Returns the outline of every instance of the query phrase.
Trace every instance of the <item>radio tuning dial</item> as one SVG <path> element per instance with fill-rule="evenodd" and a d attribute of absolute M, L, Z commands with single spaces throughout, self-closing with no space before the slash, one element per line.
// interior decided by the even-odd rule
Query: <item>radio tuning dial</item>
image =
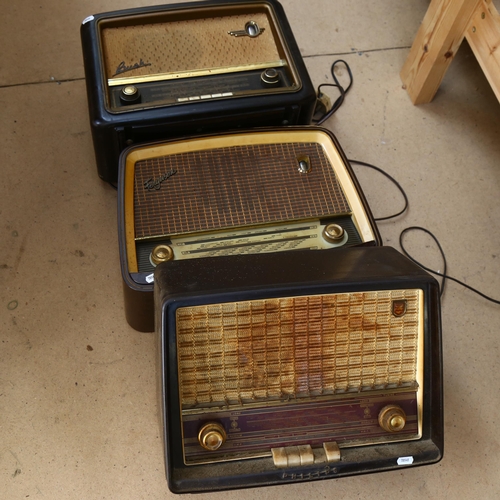
<path fill-rule="evenodd" d="M 397 432 L 401 431 L 405 427 L 406 421 L 406 415 L 404 411 L 400 406 L 396 405 L 386 405 L 380 412 L 378 418 L 379 425 L 388 432 Z"/>
<path fill-rule="evenodd" d="M 198 436 L 198 440 L 200 445 L 205 449 L 211 451 L 215 451 L 219 449 L 224 443 L 227 436 L 224 427 L 219 423 L 215 422 L 211 422 L 204 425 L 200 430 Z"/>

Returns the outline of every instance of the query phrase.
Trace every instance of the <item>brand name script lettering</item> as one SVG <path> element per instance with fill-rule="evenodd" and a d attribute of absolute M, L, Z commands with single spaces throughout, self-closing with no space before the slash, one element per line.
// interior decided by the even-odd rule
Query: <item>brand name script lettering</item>
<path fill-rule="evenodd" d="M 115 76 L 123 73 L 137 69 L 144 67 L 151 66 L 151 63 L 145 63 L 141 57 L 140 61 L 135 63 L 131 65 L 126 65 L 124 60 L 118 66 L 115 73 Z"/>
<path fill-rule="evenodd" d="M 157 178 L 151 178 L 144 182 L 144 188 L 149 191 L 158 190 L 161 188 L 161 184 L 166 180 L 168 179 L 177 173 L 177 170 L 172 169 L 169 171 Z"/>

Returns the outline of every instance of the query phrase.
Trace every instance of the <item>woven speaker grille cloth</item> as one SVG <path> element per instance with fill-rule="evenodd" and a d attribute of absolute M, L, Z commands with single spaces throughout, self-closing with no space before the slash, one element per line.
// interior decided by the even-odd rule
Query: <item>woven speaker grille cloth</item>
<path fill-rule="evenodd" d="M 350 213 L 350 208 L 333 169 L 321 146 L 316 143 L 281 143 L 275 144 L 238 146 L 183 153 L 139 161 L 135 164 L 134 215 L 136 238 L 164 235 L 184 234 L 199 231 L 241 227 L 249 225 L 314 218 Z M 177 173 L 163 182 L 160 189 L 149 191 L 144 187 L 148 180 L 159 178 L 171 170 Z M 313 169 L 307 174 L 299 174 L 297 156 L 308 155 Z"/>
<path fill-rule="evenodd" d="M 177 337 L 179 372 L 182 404 L 184 408 L 204 403 L 232 403 L 256 401 L 271 398 L 298 397 L 352 391 L 402 386 L 416 381 L 417 352 L 419 327 L 419 292 L 415 290 L 392 290 L 384 291 L 271 299 L 181 308 L 177 311 Z M 407 299 L 407 313 L 399 318 L 392 315 L 392 300 Z"/>
<path fill-rule="evenodd" d="M 165 74 L 216 68 L 229 68 L 243 65 L 276 62 L 281 59 L 274 41 L 269 21 L 265 12 L 222 17 L 108 28 L 103 29 L 102 38 L 104 57 L 107 77 L 122 76 L 132 77 L 159 74 Z M 230 36 L 227 31 L 244 29 L 245 23 L 252 20 L 266 30 L 256 38 Z M 141 61 L 148 65 L 122 73 L 117 74 L 117 68 L 122 63 L 129 67 Z"/>

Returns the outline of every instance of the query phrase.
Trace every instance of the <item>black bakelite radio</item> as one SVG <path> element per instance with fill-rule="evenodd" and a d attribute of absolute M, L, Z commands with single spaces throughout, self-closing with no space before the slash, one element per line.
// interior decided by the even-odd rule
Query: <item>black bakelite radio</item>
<path fill-rule="evenodd" d="M 283 9 L 276 0 L 209 0 L 111 12 L 87 17 L 82 24 L 81 32 L 90 119 L 99 177 L 110 182 L 116 182 L 119 154 L 129 145 L 178 136 L 258 126 L 310 124 L 316 103 L 316 94 Z"/>
<path fill-rule="evenodd" d="M 183 493 L 288 483 L 399 469 L 438 462 L 443 454 L 442 375 L 439 291 L 435 279 L 391 247 L 358 247 L 313 252 L 303 251 L 217 257 L 165 262 L 155 269 L 155 294 L 159 347 L 160 407 L 162 412 L 167 480 L 171 491 Z"/>

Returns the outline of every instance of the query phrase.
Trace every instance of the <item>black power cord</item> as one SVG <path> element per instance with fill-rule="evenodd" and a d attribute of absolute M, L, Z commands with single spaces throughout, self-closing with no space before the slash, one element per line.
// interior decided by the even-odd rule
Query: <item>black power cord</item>
<path fill-rule="evenodd" d="M 335 83 L 334 84 L 324 83 L 318 86 L 317 93 L 318 97 L 322 96 L 321 88 L 326 87 L 331 87 L 335 88 L 339 91 L 340 95 L 333 104 L 330 110 L 326 111 L 320 118 L 311 120 L 315 125 L 320 125 L 332 116 L 340 107 L 344 103 L 345 96 L 350 89 L 353 83 L 353 76 L 349 65 L 343 60 L 339 59 L 339 60 L 334 61 L 331 67 L 331 71 L 332 77 Z M 349 78 L 349 82 L 346 88 L 341 85 L 335 73 L 335 67 L 341 63 L 344 65 L 347 71 Z"/>
<path fill-rule="evenodd" d="M 428 230 L 419 226 L 413 226 L 405 229 L 401 232 L 399 241 L 403 252 L 408 258 L 425 270 L 442 277 L 442 282 L 440 295 L 443 295 L 446 280 L 450 280 L 455 282 L 475 293 L 487 300 L 496 304 L 500 304 L 500 300 L 496 300 L 465 283 L 447 274 L 447 264 L 444 252 L 437 238 Z M 433 238 L 438 247 L 444 262 L 444 272 L 442 273 L 431 269 L 425 266 L 409 255 L 404 246 L 403 241 L 403 237 L 408 231 L 419 230 L 425 232 Z"/>
<path fill-rule="evenodd" d="M 407 228 L 406 228 L 400 233 L 399 242 L 403 253 L 413 262 L 421 267 L 427 271 L 432 273 L 443 277 L 440 288 L 440 297 L 442 297 L 444 293 L 447 276 L 447 264 L 446 257 L 441 245 L 433 233 L 426 229 L 419 226 L 412 226 Z M 410 231 L 414 231 L 415 230 L 419 230 L 424 232 L 431 236 L 438 248 L 440 253 L 443 260 L 444 269 L 443 273 L 438 272 L 440 271 L 435 271 L 425 266 L 411 256 L 407 251 L 404 245 L 403 240 L 404 235 Z"/>
<path fill-rule="evenodd" d="M 500 301 L 486 295 L 478 290 L 455 278 L 447 274 L 447 263 L 445 254 L 438 240 L 432 232 L 419 226 L 411 226 L 403 230 L 400 234 L 399 241 L 401 249 L 405 256 L 425 270 L 441 277 L 440 295 L 442 298 L 445 288 L 446 280 L 450 280 L 459 284 L 484 298 L 496 304 L 500 304 Z M 405 234 L 411 231 L 418 231 L 426 232 L 435 241 L 443 260 L 444 266 L 443 273 L 436 271 L 425 266 L 410 255 L 405 248 L 403 240 Z M 343 103 L 346 95 L 353 83 L 353 77 L 352 72 L 348 64 L 343 60 L 339 59 L 334 62 L 331 67 L 331 73 L 335 84 L 323 84 L 319 85 L 317 93 L 319 98 L 322 94 L 321 89 L 326 86 L 337 88 L 340 94 L 329 111 L 324 113 L 320 118 L 313 120 L 313 123 L 319 125 L 323 123 L 333 115 L 340 107 Z M 351 163 L 374 169 L 389 179 L 396 186 L 403 196 L 405 203 L 403 209 L 392 215 L 383 217 L 375 218 L 377 222 L 389 220 L 399 216 L 406 212 L 409 206 L 409 200 L 403 188 L 395 179 L 382 169 L 369 163 L 357 160 L 347 160 Z M 348 85 L 344 88 L 340 83 L 335 74 L 335 68 L 340 62 L 344 65 L 348 73 L 349 81 Z"/>
<path fill-rule="evenodd" d="M 373 169 L 380 173 L 389 179 L 398 188 L 402 195 L 404 199 L 405 203 L 403 209 L 396 213 L 388 216 L 373 219 L 378 222 L 392 219 L 397 217 L 403 214 L 408 209 L 409 205 L 409 201 L 407 195 L 401 185 L 391 176 L 386 172 L 379 167 L 376 166 L 369 163 L 357 160 L 353 160 L 349 159 L 349 163 L 359 165 Z"/>
<path fill-rule="evenodd" d="M 496 300 L 465 283 L 447 274 L 447 260 L 443 249 L 439 241 L 433 233 L 427 229 L 419 226 L 413 226 L 405 228 L 400 234 L 399 241 L 401 249 L 405 256 L 423 269 L 442 278 L 440 289 L 440 297 L 442 297 L 445 290 L 446 280 L 450 280 L 457 283 L 482 297 L 487 300 L 496 304 L 500 304 L 500 300 Z M 436 271 L 424 265 L 409 254 L 404 245 L 404 235 L 411 231 L 422 231 L 429 235 L 434 241 L 441 255 L 443 262 L 443 272 Z M 347 160 L 351 163 L 371 168 L 382 174 L 394 183 L 404 197 L 405 203 L 404 208 L 395 214 L 385 217 L 375 218 L 376 222 L 392 219 L 401 215 L 408 209 L 409 205 L 408 197 L 400 184 L 390 175 L 380 168 L 368 163 L 356 160 Z"/>

